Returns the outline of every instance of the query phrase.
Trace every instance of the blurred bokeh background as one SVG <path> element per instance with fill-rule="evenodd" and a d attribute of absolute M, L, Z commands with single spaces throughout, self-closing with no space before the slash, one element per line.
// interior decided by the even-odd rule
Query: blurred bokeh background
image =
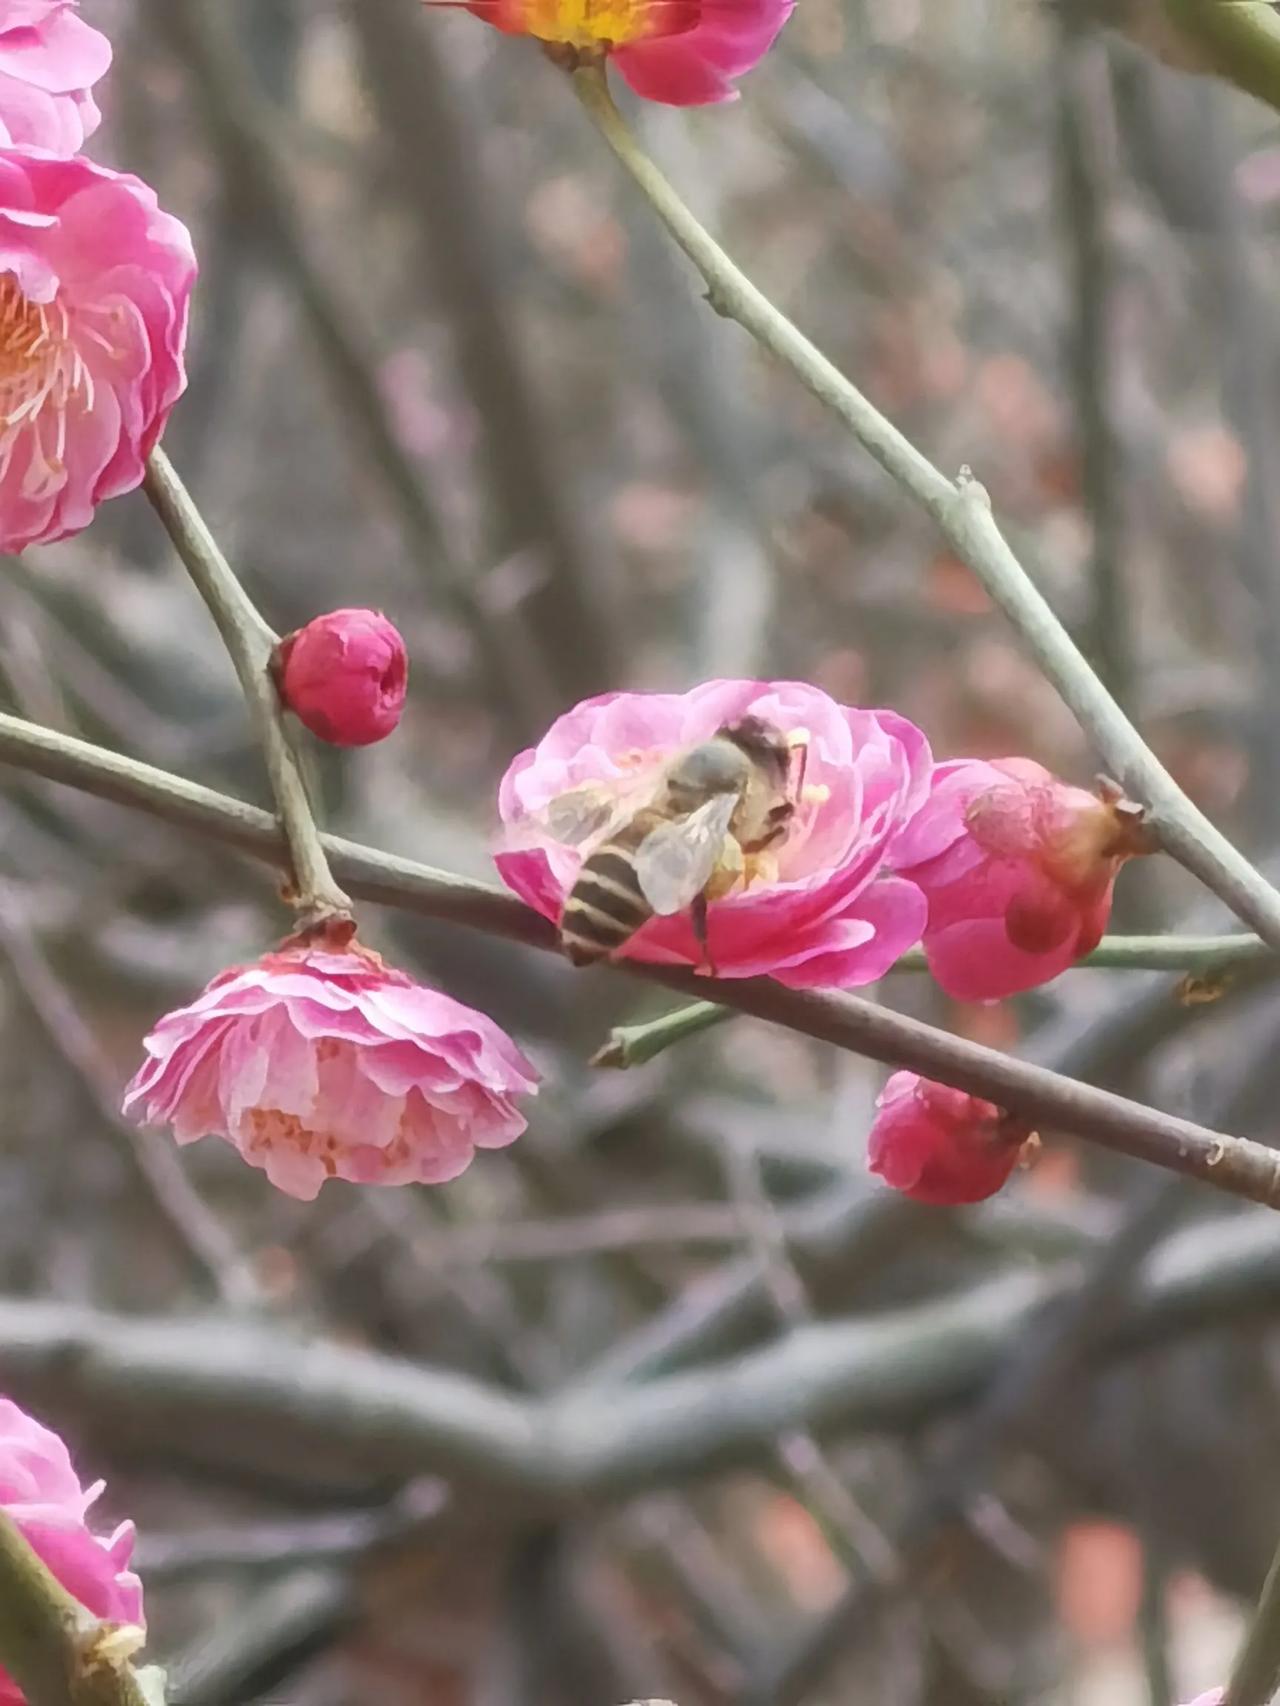
<path fill-rule="evenodd" d="M 7 770 L 0 789 L 0 1384 L 66 1432 L 112 1514 L 137 1520 L 154 1645 L 185 1706 L 606 1706 L 648 1695 L 688 1705 L 1170 1706 L 1219 1680 L 1280 1530 L 1280 1223 L 1185 1182 L 1166 1186 L 1048 1131 L 1041 1163 L 989 1206 L 946 1214 L 886 1200 L 861 1173 L 878 1067 L 740 1019 L 626 1075 L 587 1067 L 610 1025 L 661 1011 L 657 995 L 475 934 L 365 907 L 368 941 L 508 1025 L 548 1077 L 526 1138 L 445 1188 L 383 1192 L 330 1184 L 313 1206 L 285 1200 L 228 1148 L 132 1134 L 113 1113 L 150 1020 L 286 927 L 268 873 L 158 822 Z M 926 727 L 938 754 L 1024 752 L 1083 782 L 1097 763 L 965 568 L 820 408 L 713 312 L 536 48 L 415 0 L 82 0 L 117 45 L 94 155 L 142 175 L 194 230 L 202 263 L 188 392 L 165 443 L 265 615 L 281 632 L 336 604 L 378 605 L 399 623 L 412 653 L 411 705 L 395 738 L 357 756 L 311 753 L 327 825 L 376 846 L 483 877 L 497 776 L 560 708 L 608 686 L 680 688 L 714 675 L 804 676 L 846 701 L 897 707 Z M 747 269 L 943 468 L 975 467 L 1017 547 L 1130 712 L 1192 795 L 1262 860 L 1280 836 L 1279 304 L 1280 122 L 1226 87 L 1172 71 L 1059 0 L 802 0 L 779 46 L 723 110 L 632 112 L 650 149 Z M 264 782 L 230 667 L 143 499 L 110 505 L 81 539 L 2 566 L 0 700 L 6 709 L 264 804 Z M 1280 1005 L 1261 970 L 1192 1001 L 1173 976 L 1079 970 L 1024 1001 L 962 1009 L 911 977 L 887 979 L 881 999 L 987 1042 L 1240 1133 L 1275 1139 Z M 410 1368 L 455 1373 L 509 1398 L 522 1472 L 482 1443 L 438 1457 L 380 1413 Z M 294 1361 L 259 1403 L 220 1402 L 191 1366 L 263 1362 L 286 1342 L 373 1352 L 330 1419 Z M 1226 925 L 1189 884 L 1151 860 L 1122 876 L 1115 925 L 1132 931 Z"/>

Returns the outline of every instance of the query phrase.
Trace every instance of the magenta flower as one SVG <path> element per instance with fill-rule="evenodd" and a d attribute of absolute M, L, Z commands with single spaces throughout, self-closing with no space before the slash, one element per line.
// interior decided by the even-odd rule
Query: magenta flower
<path fill-rule="evenodd" d="M 878 1111 L 868 1138 L 868 1170 L 908 1197 L 930 1204 L 963 1204 L 983 1200 L 998 1191 L 1007 1180 L 1032 1134 L 1029 1125 L 988 1101 L 901 1070 L 890 1077 L 877 1101 Z"/>
<path fill-rule="evenodd" d="M 188 233 L 180 222 L 159 210 L 153 192 L 133 177 L 109 171 L 80 157 L 63 160 L 21 149 L 0 149 L 0 551 L 11 552 L 71 535 L 87 525 L 99 503 L 139 485 L 145 463 L 185 382 L 183 362 L 188 306 L 197 267 Z"/>
<path fill-rule="evenodd" d="M 404 641 L 395 626 L 379 612 L 359 608 L 337 610 L 316 618 L 281 641 L 276 654 L 276 676 L 282 702 L 317 737 L 339 746 L 361 746 L 377 742 L 393 732 L 400 720 L 406 695 L 408 664 Z"/>
<path fill-rule="evenodd" d="M 37 147 L 65 157 L 76 153 L 101 120 L 90 90 L 110 65 L 112 54 L 109 40 L 78 15 L 75 0 L 6 0 L 0 12 L 0 145 Z"/>
<path fill-rule="evenodd" d="M 223 1137 L 280 1189 L 304 1201 L 313 1199 L 327 1178 L 366 1184 L 439 1183 L 463 1173 L 477 1149 L 503 1147 L 526 1129 L 513 1098 L 536 1090 L 537 1074 L 512 1041 L 487 1017 L 413 981 L 356 943 L 342 950 L 294 942 L 255 963 L 221 973 L 190 1006 L 165 1015 L 144 1042 L 149 1057 L 125 1091 L 124 1112 L 153 1124 L 168 1123 L 180 1145 L 208 1135 Z"/>
<path fill-rule="evenodd" d="M 499 810 L 503 827 L 496 863 L 506 884 L 544 916 L 558 921 L 590 845 L 568 846 L 554 831 L 557 797 L 590 784 L 642 798 L 681 750 L 712 738 L 720 728 L 750 714 L 786 736 L 803 732 L 808 744 L 803 793 L 788 833 L 753 877 L 709 905 L 708 938 L 716 972 L 728 978 L 767 974 L 793 987 L 845 987 L 872 982 L 920 938 L 927 907 L 915 884 L 881 872 L 886 852 L 926 795 L 931 759 L 925 736 L 893 712 L 845 708 L 810 684 L 715 680 L 684 694 L 617 693 L 588 700 L 559 718 L 537 747 L 515 758 L 500 785 Z M 617 952 L 637 960 L 698 966 L 706 964 L 688 913 L 649 919 Z"/>
<path fill-rule="evenodd" d="M 594 55 L 607 54 L 635 93 L 656 102 L 680 106 L 722 102 L 738 98 L 733 80 L 750 70 L 766 55 L 793 9 L 794 0 L 605 0 L 600 4 L 583 4 L 583 0 L 426 0 L 430 4 L 458 4 L 504 32 L 532 36 L 549 45 L 552 55 L 569 63 Z"/>
<path fill-rule="evenodd" d="M 1065 784 L 1030 759 L 956 760 L 937 766 L 928 800 L 891 852 L 893 869 L 918 885 L 929 899 L 924 945 L 931 971 L 942 988 L 956 999 L 976 1001 L 1000 998 L 1051 980 L 1094 948 L 1105 931 L 1116 873 L 1125 858 L 1146 851 L 1136 807 Z"/>
<path fill-rule="evenodd" d="M 105 1622 L 143 1627 L 142 1584 L 128 1569 L 134 1541 L 133 1524 L 124 1522 L 109 1537 L 96 1536 L 87 1525 L 87 1511 L 102 1491 L 103 1482 L 82 1489 L 63 1441 L 7 1398 L 0 1398 L 0 1504 L 50 1572 L 93 1616 Z M 0 1667 L 0 1706 L 21 1706 L 25 1698 L 9 1675 Z"/>

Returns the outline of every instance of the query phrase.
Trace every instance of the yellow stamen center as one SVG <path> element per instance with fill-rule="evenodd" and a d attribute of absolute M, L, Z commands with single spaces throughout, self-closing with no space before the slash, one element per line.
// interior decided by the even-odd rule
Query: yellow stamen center
<path fill-rule="evenodd" d="M 94 389 L 92 377 L 72 339 L 66 310 L 56 298 L 50 303 L 36 303 L 24 296 L 12 274 L 0 276 L 0 478 L 7 470 L 18 442 L 30 442 L 30 462 L 24 478 L 24 495 L 35 499 L 64 472 L 68 411 L 74 401 L 83 412 L 93 407 Z"/>
<path fill-rule="evenodd" d="M 519 0 L 523 30 L 541 40 L 581 48 L 617 46 L 649 37 L 675 33 L 691 26 L 694 8 L 689 0 Z"/>

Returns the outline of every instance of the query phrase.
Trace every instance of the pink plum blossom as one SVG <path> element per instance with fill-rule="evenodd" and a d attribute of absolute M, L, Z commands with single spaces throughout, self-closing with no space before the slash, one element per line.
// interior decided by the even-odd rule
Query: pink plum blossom
<path fill-rule="evenodd" d="M 767 53 L 793 10 L 794 0 L 605 0 L 584 6 L 583 0 L 426 0 L 430 4 L 459 4 L 506 33 L 530 35 L 547 44 L 551 55 L 569 66 L 594 56 L 608 55 L 627 84 L 638 94 L 652 101 L 679 106 L 724 102 L 738 98 L 734 80 L 753 68 Z"/>
<path fill-rule="evenodd" d="M 1116 874 L 1124 858 L 1145 851 L 1137 807 L 1065 784 L 1029 758 L 958 760 L 937 765 L 928 799 L 892 850 L 892 868 L 918 885 L 929 899 L 924 945 L 931 972 L 943 989 L 958 1000 L 998 999 L 1054 978 L 1095 947 L 1107 926 Z"/>
<path fill-rule="evenodd" d="M 109 40 L 80 16 L 74 0 L 5 0 L 0 10 L 0 144 L 39 148 L 64 157 L 74 155 L 97 127 L 101 117 L 90 90 L 109 68 L 112 55 Z"/>
<path fill-rule="evenodd" d="M 366 1184 L 439 1183 L 463 1173 L 477 1149 L 503 1147 L 526 1129 L 513 1098 L 536 1090 L 537 1074 L 515 1045 L 492 1020 L 437 991 L 419 985 L 355 942 L 342 949 L 295 941 L 253 963 L 218 975 L 191 1005 L 163 1016 L 145 1042 L 148 1058 L 125 1091 L 124 1112 L 154 1124 L 167 1123 L 180 1145 L 208 1135 L 223 1137 L 280 1189 L 304 1201 L 313 1199 L 327 1178 Z"/>
<path fill-rule="evenodd" d="M 124 1522 L 107 1537 L 95 1535 L 88 1525 L 87 1512 L 104 1488 L 102 1481 L 83 1489 L 63 1440 L 8 1399 L 0 1396 L 0 1504 L 36 1554 L 66 1590 L 95 1617 L 105 1622 L 143 1627 L 142 1590 L 139 1580 L 128 1568 L 134 1541 L 134 1525 Z M 12 1679 L 0 1667 L 0 1706 L 21 1706 L 25 1698 Z"/>
<path fill-rule="evenodd" d="M 185 382 L 183 359 L 189 300 L 197 269 L 189 235 L 182 223 L 159 210 L 153 192 L 135 178 L 95 165 L 82 157 L 60 160 L 38 151 L 0 148 L 0 551 L 11 552 L 71 535 L 87 525 L 99 503 L 139 485 L 146 461 Z"/>
<path fill-rule="evenodd" d="M 1001 1188 L 1018 1162 L 1032 1131 L 1028 1125 L 990 1102 L 902 1070 L 890 1076 L 877 1102 L 878 1111 L 868 1138 L 868 1168 L 896 1190 L 919 1201 L 934 1204 L 964 1204 L 986 1199 Z"/>
<path fill-rule="evenodd" d="M 281 641 L 276 654 L 276 674 L 282 701 L 315 736 L 339 746 L 361 746 L 379 741 L 394 731 L 400 720 L 407 689 L 408 660 L 403 640 L 395 625 L 377 611 L 357 608 L 336 610 L 316 618 Z"/>
<path fill-rule="evenodd" d="M 709 942 L 718 975 L 735 978 L 766 974 L 794 987 L 846 987 L 872 982 L 921 937 L 927 907 L 916 885 L 882 871 L 885 854 L 926 795 L 932 761 L 924 734 L 896 713 L 842 707 L 817 688 L 803 683 L 720 680 L 681 694 L 614 693 L 587 700 L 559 718 L 539 743 L 514 759 L 500 785 L 501 840 L 495 861 L 506 884 L 544 916 L 558 921 L 583 860 L 584 848 L 562 845 L 539 816 L 555 797 L 587 783 L 627 789 L 654 777 L 684 748 L 712 738 L 721 727 L 753 714 L 784 734 L 804 731 L 808 745 L 803 799 L 787 837 L 776 850 L 776 872 L 710 903 Z M 702 952 L 687 914 L 650 919 L 619 951 L 626 958 L 703 967 Z"/>

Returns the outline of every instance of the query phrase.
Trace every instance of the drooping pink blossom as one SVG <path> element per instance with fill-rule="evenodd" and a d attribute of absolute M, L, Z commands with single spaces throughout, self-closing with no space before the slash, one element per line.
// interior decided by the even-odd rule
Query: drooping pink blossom
<path fill-rule="evenodd" d="M 907 1196 L 930 1204 L 960 1204 L 980 1201 L 996 1193 L 1008 1179 L 1032 1133 L 1028 1124 L 988 1101 L 901 1070 L 890 1077 L 877 1101 L 877 1113 L 868 1139 L 867 1158 L 870 1171 Z"/>
<path fill-rule="evenodd" d="M 395 626 L 379 612 L 357 607 L 328 612 L 283 638 L 276 652 L 276 675 L 282 701 L 311 732 L 327 742 L 342 746 L 360 746 L 377 742 L 393 732 L 399 722 L 406 697 L 408 662 L 403 639 Z"/>
<path fill-rule="evenodd" d="M 154 193 L 137 179 L 96 165 L 83 158 L 56 159 L 39 152 L 0 148 L 0 551 L 11 552 L 71 535 L 89 524 L 97 505 L 140 484 L 145 463 L 185 382 L 183 360 L 189 300 L 197 269 L 189 235 L 182 223 L 159 210 Z"/>
<path fill-rule="evenodd" d="M 795 0 L 608 0 L 584 6 L 583 0 L 426 0 L 430 4 L 459 4 L 506 33 L 530 35 L 547 44 L 553 54 L 571 64 L 580 56 L 607 55 L 634 92 L 654 102 L 681 106 L 731 101 L 739 95 L 733 81 L 752 69 L 768 52 L 793 9 Z"/>
<path fill-rule="evenodd" d="M 1109 916 L 1115 878 L 1123 859 L 1146 850 L 1136 807 L 1065 784 L 1029 758 L 958 760 L 937 766 L 928 800 L 892 849 L 892 867 L 923 889 L 929 903 L 924 945 L 932 974 L 947 993 L 960 1000 L 990 1000 L 1025 990 L 1054 978 L 1098 945 Z"/>
<path fill-rule="evenodd" d="M 0 1504 L 37 1555 L 66 1590 L 95 1617 L 105 1622 L 143 1627 L 142 1589 L 138 1578 L 128 1570 L 134 1539 L 134 1525 L 124 1522 L 108 1536 L 96 1536 L 88 1526 L 87 1511 L 103 1490 L 102 1481 L 83 1489 L 63 1440 L 7 1398 L 0 1397 Z M 22 1706 L 25 1697 L 10 1676 L 0 1667 L 0 1706 Z"/>
<path fill-rule="evenodd" d="M 101 122 L 91 91 L 110 66 L 112 51 L 108 39 L 79 15 L 75 0 L 5 0 L 0 9 L 0 145 L 41 148 L 66 158 L 76 153 Z"/>
<path fill-rule="evenodd" d="M 896 713 L 847 708 L 804 682 L 712 681 L 684 694 L 615 693 L 588 700 L 560 717 L 537 745 L 514 759 L 499 788 L 501 835 L 495 862 L 506 884 L 544 916 L 558 921 L 589 847 L 563 845 L 544 814 L 555 798 L 589 783 L 641 796 L 678 754 L 750 714 L 785 735 L 802 734 L 808 743 L 803 792 L 788 834 L 752 879 L 710 903 L 708 935 L 715 970 L 725 978 L 766 974 L 794 987 L 848 987 L 873 981 L 921 937 L 926 908 L 915 884 L 882 872 L 886 852 L 926 795 L 931 759 L 925 736 Z M 688 913 L 649 919 L 618 952 L 625 958 L 707 968 Z"/>
<path fill-rule="evenodd" d="M 211 1134 L 225 1139 L 284 1192 L 310 1201 L 330 1177 L 365 1184 L 439 1183 L 462 1174 L 479 1148 L 503 1147 L 526 1128 L 513 1099 L 536 1090 L 537 1074 L 515 1045 L 493 1021 L 442 993 L 419 985 L 355 942 L 342 949 L 296 942 L 216 977 L 191 1005 L 165 1015 L 144 1042 L 148 1058 L 125 1091 L 124 1111 L 151 1124 L 168 1124 L 181 1145 Z"/>

